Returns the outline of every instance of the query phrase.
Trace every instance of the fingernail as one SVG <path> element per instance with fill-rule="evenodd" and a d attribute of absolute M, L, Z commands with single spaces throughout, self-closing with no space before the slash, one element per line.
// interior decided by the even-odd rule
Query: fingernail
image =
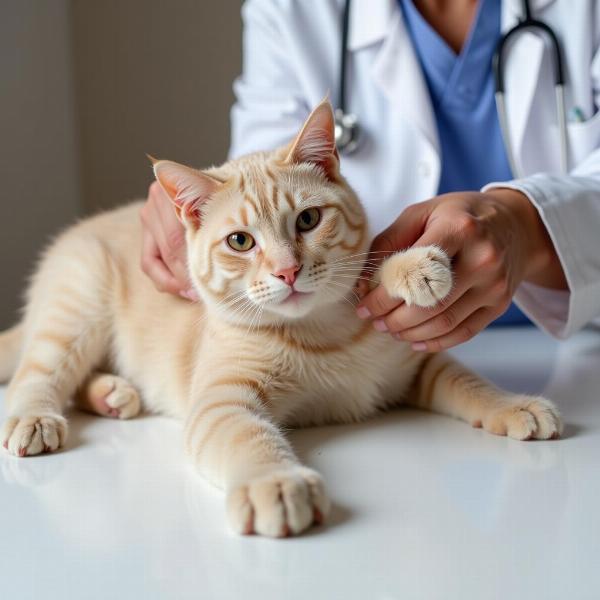
<path fill-rule="evenodd" d="M 189 288 L 191 289 L 186 290 L 187 297 L 192 301 L 198 301 L 199 297 L 195 289 L 193 288 Z"/>
<path fill-rule="evenodd" d="M 370 318 L 371 314 L 368 308 L 362 306 L 357 309 L 357 316 L 362 319 Z"/>
<path fill-rule="evenodd" d="M 373 326 L 377 331 L 384 332 L 388 331 L 388 330 L 387 326 L 383 320 L 379 319 L 373 322 Z"/>
<path fill-rule="evenodd" d="M 412 344 L 412 349 L 415 351 L 419 352 L 426 351 L 427 349 L 427 345 L 423 342 L 416 342 Z"/>

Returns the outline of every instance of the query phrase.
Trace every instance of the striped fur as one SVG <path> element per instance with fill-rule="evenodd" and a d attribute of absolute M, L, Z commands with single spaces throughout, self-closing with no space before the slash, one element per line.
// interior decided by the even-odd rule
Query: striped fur
<path fill-rule="evenodd" d="M 205 476 L 226 490 L 228 518 L 235 531 L 273 536 L 297 534 L 325 517 L 329 506 L 320 475 L 300 464 L 283 432 L 284 427 L 359 421 L 401 401 L 451 415 L 496 433 L 523 439 L 552 437 L 560 432 L 560 421 L 552 405 L 545 400 L 507 394 L 492 387 L 444 355 L 426 358 L 355 317 L 353 287 L 366 262 L 367 224 L 358 199 L 339 174 L 333 145 L 321 136 L 333 136 L 333 122 L 328 104 L 317 108 L 292 146 L 272 153 L 257 153 L 202 173 L 158 162 L 154 166 L 185 224 L 189 274 L 203 302 L 195 304 L 157 292 L 138 267 L 137 248 L 142 247 L 137 203 L 84 221 L 63 233 L 45 254 L 31 283 L 23 325 L 0 336 L 0 375 L 14 375 L 7 394 L 8 414 L 2 439 L 8 451 L 20 457 L 53 450 L 64 444 L 68 426 L 62 412 L 71 397 L 82 408 L 110 417 L 130 418 L 145 410 L 174 416 L 184 421 L 184 446 L 192 461 Z M 379 274 L 389 293 L 423 307 L 441 299 L 452 284 L 448 258 L 437 248 L 413 249 L 388 258 Z M 257 244 L 249 252 L 237 253 L 227 245 L 228 236 L 237 230 L 253 236 Z M 306 233 L 295 227 L 299 213 L 308 208 L 318 208 L 321 221 Z M 297 268 L 294 289 L 304 294 L 290 297 L 291 289 L 276 273 L 292 265 Z"/>

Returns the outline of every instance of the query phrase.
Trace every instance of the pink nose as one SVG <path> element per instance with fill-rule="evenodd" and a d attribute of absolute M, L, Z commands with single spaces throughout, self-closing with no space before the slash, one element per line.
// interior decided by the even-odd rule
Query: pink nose
<path fill-rule="evenodd" d="M 292 286 L 296 280 L 297 276 L 301 269 L 303 265 L 294 265 L 294 266 L 277 270 L 272 275 L 284 281 L 287 285 Z"/>

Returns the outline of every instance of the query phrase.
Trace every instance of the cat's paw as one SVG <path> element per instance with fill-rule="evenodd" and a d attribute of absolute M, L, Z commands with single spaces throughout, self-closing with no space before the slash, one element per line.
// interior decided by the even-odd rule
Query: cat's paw
<path fill-rule="evenodd" d="M 562 422 L 558 411 L 552 402 L 543 398 L 538 398 L 526 396 L 519 396 L 508 404 L 492 410 L 483 420 L 481 424 L 485 430 L 498 435 L 504 435 L 519 440 L 527 440 L 534 439 L 545 440 L 559 437 L 562 431 Z"/>
<path fill-rule="evenodd" d="M 240 534 L 249 534 L 254 533 L 271 537 L 284 537 L 301 533 L 313 524 L 322 523 L 329 510 L 329 501 L 325 493 L 322 478 L 318 473 L 305 467 L 292 467 L 276 471 L 251 480 L 247 483 L 232 490 L 227 496 L 227 511 L 231 527 Z"/>
<path fill-rule="evenodd" d="M 381 283 L 391 297 L 404 300 L 407 305 L 415 305 L 421 307 L 432 307 L 444 298 L 450 291 L 452 287 L 452 274 L 450 266 L 450 260 L 443 250 L 435 246 L 427 246 L 425 247 L 414 247 L 395 254 L 387 258 L 381 267 L 380 274 Z"/>
<path fill-rule="evenodd" d="M 141 401 L 138 391 L 124 378 L 110 374 L 99 374 L 93 376 L 84 386 L 78 396 L 78 402 L 81 408 L 91 411 L 102 416 L 123 419 L 129 419 L 138 415 L 141 410 Z"/>
<path fill-rule="evenodd" d="M 67 422 L 65 418 L 56 414 L 10 416 L 3 425 L 1 437 L 4 447 L 13 455 L 22 457 L 35 455 L 53 451 L 64 445 L 67 433 Z"/>

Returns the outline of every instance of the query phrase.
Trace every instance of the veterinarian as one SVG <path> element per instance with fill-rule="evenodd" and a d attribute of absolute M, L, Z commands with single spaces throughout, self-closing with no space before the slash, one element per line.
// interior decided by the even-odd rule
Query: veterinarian
<path fill-rule="evenodd" d="M 235 83 L 236 103 L 232 111 L 231 157 L 276 147 L 290 141 L 310 111 L 328 91 L 335 107 L 345 93 L 344 110 L 358 120 L 361 131 L 354 151 L 341 156 L 342 171 L 366 207 L 374 239 L 372 251 L 392 251 L 416 244 L 440 244 L 453 258 L 456 286 L 442 306 L 429 310 L 408 307 L 388 298 L 380 286 L 364 298 L 358 308 L 359 317 L 373 319 L 373 326 L 412 343 L 416 350 L 437 351 L 466 341 L 500 316 L 511 323 L 526 319 L 511 303 L 511 298 L 534 323 L 556 337 L 566 337 L 600 314 L 600 16 L 600 0 L 576 0 L 353 0 L 343 38 L 346 0 L 248 0 L 244 6 L 243 73 Z M 183 256 L 183 232 L 166 198 L 154 183 L 142 212 L 145 234 L 142 266 L 160 290 L 191 297 Z M 500 39 L 527 16 L 544 22 L 557 36 L 565 81 L 563 106 L 557 105 L 555 59 L 551 46 L 535 31 L 523 30 L 508 43 L 503 62 L 504 111 L 496 110 L 493 60 Z"/>

